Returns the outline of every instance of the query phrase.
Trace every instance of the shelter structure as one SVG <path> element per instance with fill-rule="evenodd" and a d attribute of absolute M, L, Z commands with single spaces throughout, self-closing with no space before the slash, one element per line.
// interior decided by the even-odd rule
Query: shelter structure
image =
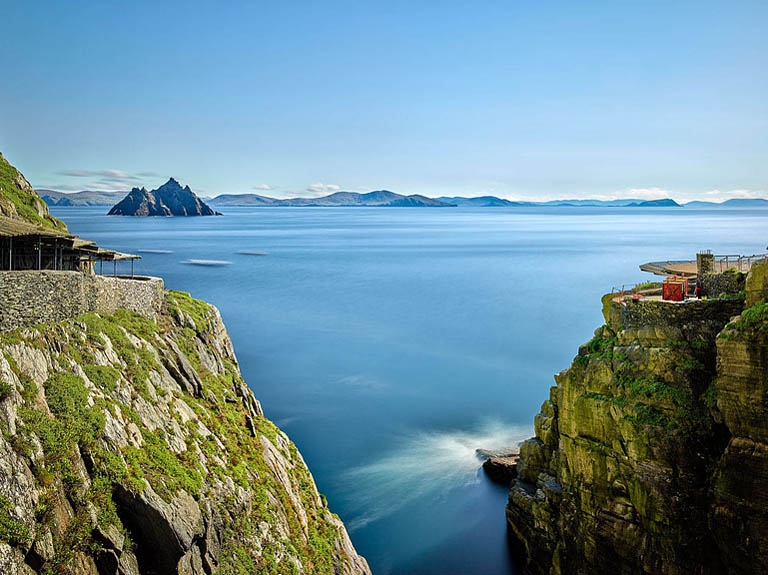
<path fill-rule="evenodd" d="M 21 270 L 45 270 L 78 271 L 86 273 L 95 273 L 97 261 L 101 272 L 103 269 L 103 261 L 113 262 L 113 274 L 116 274 L 116 261 L 131 260 L 131 276 L 133 276 L 133 264 L 136 259 L 141 259 L 140 255 L 130 254 L 99 248 L 95 242 L 81 238 L 68 232 L 41 227 L 6 217 L 0 217 L 0 270 L 8 271 Z"/>

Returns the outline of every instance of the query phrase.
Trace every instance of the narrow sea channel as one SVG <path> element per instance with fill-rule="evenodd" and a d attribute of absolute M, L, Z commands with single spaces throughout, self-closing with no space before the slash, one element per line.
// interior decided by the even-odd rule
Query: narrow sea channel
<path fill-rule="evenodd" d="M 694 258 L 697 250 L 711 249 L 716 253 L 764 253 L 767 210 L 656 208 L 564 208 L 230 208 L 222 218 L 150 218 L 106 217 L 104 208 L 52 208 L 52 213 L 67 222 L 71 231 L 109 248 L 143 254 L 135 272 L 163 277 L 168 288 L 186 291 L 219 307 L 232 337 L 245 378 L 263 404 L 266 415 L 288 433 L 303 454 L 332 509 L 346 522 L 355 544 L 377 575 L 484 575 L 516 573 L 507 549 L 504 516 L 506 490 L 486 480 L 474 449 L 513 446 L 531 435 L 533 419 L 553 382 L 553 374 L 568 367 L 578 348 L 602 322 L 599 297 L 613 288 L 654 279 L 637 268 L 646 261 Z M 193 265 L 190 261 L 214 261 L 218 265 Z"/>

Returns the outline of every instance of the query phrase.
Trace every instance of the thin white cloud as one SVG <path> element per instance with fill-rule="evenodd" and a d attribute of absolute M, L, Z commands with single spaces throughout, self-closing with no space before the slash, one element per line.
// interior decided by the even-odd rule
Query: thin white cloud
<path fill-rule="evenodd" d="M 340 186 L 335 184 L 314 183 L 307 187 L 306 190 L 308 192 L 325 195 L 330 194 L 336 192 L 340 190 Z"/>
<path fill-rule="evenodd" d="M 122 170 L 111 169 L 103 170 L 79 170 L 73 169 L 59 172 L 60 175 L 71 177 L 79 177 L 83 178 L 88 177 L 100 177 L 112 180 L 135 180 L 139 179 L 138 176 L 130 174 Z"/>
<path fill-rule="evenodd" d="M 133 186 L 129 183 L 117 181 L 101 180 L 85 182 L 77 184 L 60 183 L 56 184 L 36 186 L 36 189 L 47 189 L 66 192 L 89 191 L 119 191 L 128 192 Z"/>
<path fill-rule="evenodd" d="M 267 184 L 258 184 L 260 185 L 253 186 L 252 189 L 256 190 L 265 191 L 270 191 L 276 189 L 272 186 Z"/>
<path fill-rule="evenodd" d="M 66 192 L 73 191 L 80 191 L 84 189 L 81 185 L 67 184 L 53 184 L 51 185 L 34 186 L 36 190 L 43 190 L 41 189 Z"/>

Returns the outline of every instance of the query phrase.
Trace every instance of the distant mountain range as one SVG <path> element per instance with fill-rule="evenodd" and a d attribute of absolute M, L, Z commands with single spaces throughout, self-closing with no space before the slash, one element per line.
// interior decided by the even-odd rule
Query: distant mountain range
<path fill-rule="evenodd" d="M 356 206 L 385 207 L 452 207 L 456 205 L 419 195 L 413 195 L 405 196 L 385 190 L 366 193 L 346 192 L 337 192 L 327 196 L 316 198 L 302 198 L 280 199 L 270 198 L 256 194 L 228 195 L 221 195 L 209 200 L 210 204 L 217 207 L 230 206 L 283 206 L 296 207 L 329 206 L 343 207 Z"/>
<path fill-rule="evenodd" d="M 553 206 L 566 207 L 677 207 L 706 209 L 723 207 L 768 208 L 768 199 L 732 199 L 720 203 L 697 201 L 680 204 L 671 199 L 647 200 L 636 198 L 614 200 L 568 199 L 540 202 L 512 201 L 492 196 L 470 197 L 446 197 L 430 198 L 420 195 L 411 195 L 407 196 L 384 190 L 366 193 L 346 192 L 338 192 L 324 197 L 279 199 L 256 194 L 225 194 L 210 198 L 204 198 L 209 205 L 221 208 L 239 206 L 288 207 L 343 207 L 354 206 L 387 207 L 545 207 Z M 49 206 L 113 206 L 129 192 L 111 192 L 87 191 L 68 193 L 42 189 L 37 192 Z"/>
<path fill-rule="evenodd" d="M 127 195 L 127 191 L 112 192 L 98 191 L 83 191 L 71 193 L 66 193 L 52 190 L 42 189 L 38 189 L 37 191 L 41 198 L 50 206 L 112 206 L 118 202 Z"/>
<path fill-rule="evenodd" d="M 502 199 L 492 196 L 482 196 L 469 198 L 461 197 L 443 197 L 435 198 L 439 201 L 449 204 L 462 207 L 466 206 L 475 207 L 498 207 L 521 206 L 531 206 L 535 204 L 528 202 L 519 202 Z"/>
<path fill-rule="evenodd" d="M 734 199 L 727 200 L 721 203 L 699 201 L 695 201 L 685 204 L 685 207 L 707 208 L 730 207 L 768 207 L 768 200 L 759 198 L 747 199 L 736 198 Z"/>

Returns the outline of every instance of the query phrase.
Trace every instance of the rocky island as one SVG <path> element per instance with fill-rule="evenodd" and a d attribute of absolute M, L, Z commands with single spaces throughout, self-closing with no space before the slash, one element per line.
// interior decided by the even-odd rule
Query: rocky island
<path fill-rule="evenodd" d="M 217 309 L 180 292 L 166 291 L 161 279 L 93 276 L 86 268 L 76 271 L 19 267 L 25 260 L 17 259 L 17 265 L 0 268 L 0 389 L 0 574 L 132 575 L 297 574 L 369 575 L 368 563 L 357 554 L 340 519 L 331 512 L 294 444 L 268 419 L 240 373 L 234 350 Z M 0 235 L 22 243 L 25 233 L 55 233 L 60 242 L 71 238 L 62 222 L 52 217 L 21 174 L 3 160 L 0 164 Z M 91 245 L 71 240 L 72 248 Z"/>
<path fill-rule="evenodd" d="M 196 196 L 188 186 L 183 187 L 174 178 L 170 178 L 164 185 L 154 190 L 148 191 L 144 188 L 134 188 L 119 202 L 109 210 L 108 215 L 139 216 L 203 216 L 220 215 L 212 209 Z"/>
<path fill-rule="evenodd" d="M 754 263 L 747 277 L 737 271 L 703 275 L 702 283 L 710 298 L 677 303 L 608 294 L 602 299 L 605 323 L 581 349 L 570 367 L 555 377 L 556 383 L 534 421 L 536 436 L 522 444 L 517 479 L 512 482 L 507 511 L 510 538 L 526 562 L 527 572 L 535 574 L 623 574 L 694 573 L 755 574 L 768 572 L 768 336 L 768 261 Z"/>

